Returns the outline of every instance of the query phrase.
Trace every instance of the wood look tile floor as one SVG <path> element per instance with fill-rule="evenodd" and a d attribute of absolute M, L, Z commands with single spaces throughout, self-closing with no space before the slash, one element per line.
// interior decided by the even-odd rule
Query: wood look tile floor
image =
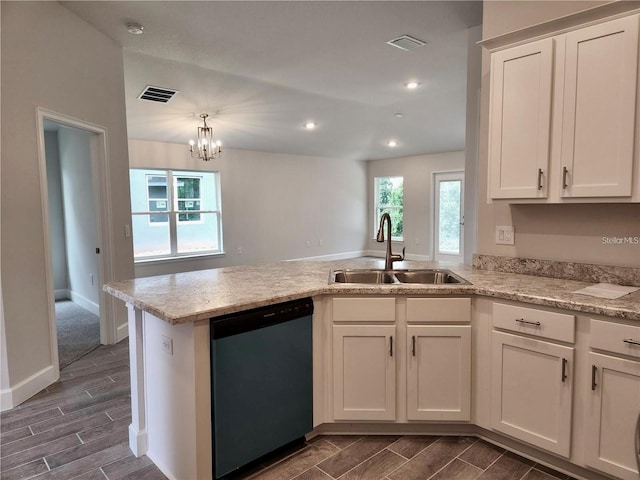
<path fill-rule="evenodd" d="M 116 345 L 100 347 L 62 370 L 60 381 L 41 392 L 16 408 L 0 413 L 0 480 L 36 479 L 59 480 L 165 480 L 166 478 L 147 456 L 136 458 L 128 447 L 128 427 L 131 422 L 128 339 Z"/>
<path fill-rule="evenodd" d="M 268 462 L 230 477 L 234 480 L 441 480 L 573 480 L 572 478 L 473 437 L 403 436 L 319 436 L 300 446 L 293 452 L 286 452 Z"/>
<path fill-rule="evenodd" d="M 60 381 L 16 408 L 0 413 L 0 480 L 163 480 L 167 479 L 147 457 L 135 458 L 128 446 L 128 427 L 131 421 L 128 341 L 116 345 L 100 347 L 62 370 Z M 472 437 L 402 436 L 319 436 L 302 445 L 275 455 L 261 463 L 231 477 L 235 480 L 475 480 L 567 480 L 568 477 Z"/>

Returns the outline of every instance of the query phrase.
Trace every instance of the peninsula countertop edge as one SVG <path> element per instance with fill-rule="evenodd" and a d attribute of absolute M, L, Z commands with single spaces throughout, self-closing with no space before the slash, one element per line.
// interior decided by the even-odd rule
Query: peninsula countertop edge
<path fill-rule="evenodd" d="M 410 284 L 374 285 L 329 283 L 330 271 L 340 269 L 383 268 L 384 260 L 366 260 L 304 261 L 288 261 L 266 264 L 226 267 L 110 282 L 103 287 L 106 292 L 138 309 L 143 310 L 173 325 L 210 319 L 223 315 L 296 299 L 321 295 L 471 296 L 476 295 L 568 310 L 578 312 L 640 321 L 640 290 L 615 300 L 609 300 L 572 293 L 594 283 L 538 276 L 477 269 L 466 265 L 438 262 L 406 261 L 397 265 L 398 269 L 434 268 L 450 270 L 469 281 L 471 285 L 455 284 L 431 285 Z"/>

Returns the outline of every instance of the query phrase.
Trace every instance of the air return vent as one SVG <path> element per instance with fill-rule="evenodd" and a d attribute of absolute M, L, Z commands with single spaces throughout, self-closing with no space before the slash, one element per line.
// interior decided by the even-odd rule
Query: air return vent
<path fill-rule="evenodd" d="M 407 35 L 403 35 L 399 37 L 386 42 L 388 44 L 395 47 L 405 51 L 412 50 L 421 46 L 426 45 L 426 42 L 420 40 L 414 37 Z"/>
<path fill-rule="evenodd" d="M 178 91 L 177 90 L 161 87 L 152 86 L 148 85 L 141 93 L 138 98 L 144 100 L 146 100 L 161 103 L 165 103 L 169 102 Z"/>

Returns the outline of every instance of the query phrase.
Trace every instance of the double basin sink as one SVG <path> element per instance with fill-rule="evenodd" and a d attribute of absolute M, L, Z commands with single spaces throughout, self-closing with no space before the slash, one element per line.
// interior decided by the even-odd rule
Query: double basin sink
<path fill-rule="evenodd" d="M 369 284 L 469 284 L 468 281 L 448 270 L 440 269 L 386 270 L 378 269 L 347 269 L 332 271 L 330 277 L 330 283 Z"/>

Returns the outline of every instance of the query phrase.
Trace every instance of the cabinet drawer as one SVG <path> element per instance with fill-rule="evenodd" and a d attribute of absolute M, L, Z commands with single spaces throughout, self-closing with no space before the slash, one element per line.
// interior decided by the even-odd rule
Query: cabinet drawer
<path fill-rule="evenodd" d="M 590 338 L 590 344 L 591 348 L 597 349 L 619 354 L 640 358 L 640 326 L 635 326 L 591 319 Z"/>
<path fill-rule="evenodd" d="M 470 322 L 470 316 L 471 302 L 469 298 L 408 298 L 406 310 L 407 318 L 407 322 L 412 323 L 444 323 L 466 323 Z"/>
<path fill-rule="evenodd" d="M 493 327 L 502 329 L 550 339 L 573 343 L 575 340 L 575 317 L 571 315 L 545 311 L 531 308 L 494 303 L 493 308 Z"/>
<path fill-rule="evenodd" d="M 333 298 L 332 315 L 333 321 L 338 322 L 394 322 L 396 318 L 395 309 L 395 297 L 386 297 L 384 298 Z"/>

